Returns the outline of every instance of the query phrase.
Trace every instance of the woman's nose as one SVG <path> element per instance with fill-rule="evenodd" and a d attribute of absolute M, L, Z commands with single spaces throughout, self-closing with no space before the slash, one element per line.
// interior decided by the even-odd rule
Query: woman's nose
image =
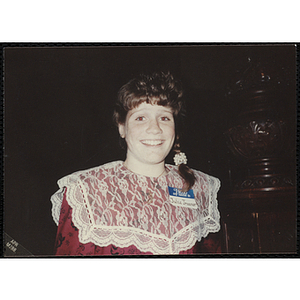
<path fill-rule="evenodd" d="M 158 120 L 154 119 L 152 120 L 150 120 L 149 125 L 147 129 L 147 131 L 148 133 L 157 134 L 162 132 L 162 128 L 161 130 Z"/>

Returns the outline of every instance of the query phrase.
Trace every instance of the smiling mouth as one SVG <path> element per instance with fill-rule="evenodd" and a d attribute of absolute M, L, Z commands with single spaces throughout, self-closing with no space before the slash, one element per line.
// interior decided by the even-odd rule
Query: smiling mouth
<path fill-rule="evenodd" d="M 141 140 L 142 144 L 149 146 L 155 146 L 162 145 L 164 141 L 162 140 L 142 140 L 142 142 Z"/>

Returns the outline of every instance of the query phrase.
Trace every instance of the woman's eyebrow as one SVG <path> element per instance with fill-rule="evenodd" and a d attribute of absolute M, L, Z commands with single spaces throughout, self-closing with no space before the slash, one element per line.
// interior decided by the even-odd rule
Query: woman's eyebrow
<path fill-rule="evenodd" d="M 140 110 L 132 111 L 130 115 L 132 115 L 141 113 L 145 113 L 148 111 L 146 109 L 142 109 Z"/>
<path fill-rule="evenodd" d="M 130 116 L 136 114 L 145 113 L 149 112 L 147 108 L 141 108 L 143 109 L 138 109 L 134 111 L 129 112 Z M 174 114 L 173 113 L 172 111 L 168 109 L 162 109 L 164 108 L 160 109 L 161 110 L 157 111 L 157 114 L 166 113 Z"/>
<path fill-rule="evenodd" d="M 172 110 L 170 109 L 163 109 L 159 111 L 162 112 L 172 113 Z"/>

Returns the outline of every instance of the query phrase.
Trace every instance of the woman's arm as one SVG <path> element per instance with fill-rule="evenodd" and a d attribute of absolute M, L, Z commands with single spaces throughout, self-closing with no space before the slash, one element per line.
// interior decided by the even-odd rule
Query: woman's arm
<path fill-rule="evenodd" d="M 84 244 L 80 243 L 78 236 L 78 230 L 75 226 L 72 221 L 72 209 L 69 205 L 66 199 L 66 189 L 64 192 L 63 200 L 61 208 L 59 221 L 56 239 L 54 252 L 56 256 L 84 256 L 95 255 L 95 244 L 91 243 Z M 102 254 L 99 253 L 100 247 L 97 247 L 97 255 Z"/>

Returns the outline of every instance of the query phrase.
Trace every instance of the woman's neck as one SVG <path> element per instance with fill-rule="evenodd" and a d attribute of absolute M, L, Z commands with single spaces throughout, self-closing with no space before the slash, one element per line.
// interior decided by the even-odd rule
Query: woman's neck
<path fill-rule="evenodd" d="M 124 163 L 124 166 L 129 170 L 134 173 L 150 177 L 159 177 L 168 173 L 166 171 L 164 162 L 162 162 L 158 164 L 144 164 L 140 162 L 139 163 L 135 163 L 127 159 L 126 159 Z"/>

